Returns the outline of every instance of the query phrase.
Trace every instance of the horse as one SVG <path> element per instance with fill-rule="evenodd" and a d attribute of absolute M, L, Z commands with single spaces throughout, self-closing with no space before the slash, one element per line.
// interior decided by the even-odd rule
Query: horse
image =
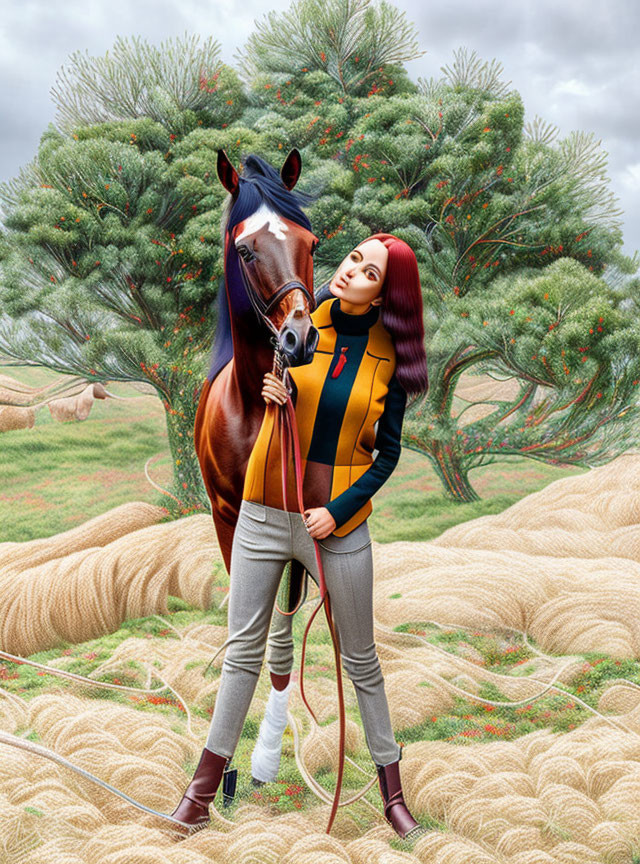
<path fill-rule="evenodd" d="M 273 368 L 275 346 L 279 349 L 284 365 L 296 366 L 311 362 L 319 335 L 309 315 L 328 293 L 325 285 L 315 297 L 313 291 L 313 254 L 319 242 L 300 206 L 312 197 L 292 192 L 301 172 L 301 155 L 294 147 L 285 159 L 279 175 L 273 167 L 253 153 L 244 160 L 241 178 L 222 149 L 218 151 L 217 172 L 221 183 L 230 194 L 223 215 L 225 290 L 220 292 L 212 365 L 201 390 L 194 425 L 194 442 L 224 562 L 230 572 L 231 548 L 241 502 L 247 463 L 264 417 L 265 403 L 261 393 L 265 373 Z M 276 738 L 281 747 L 283 720 L 286 726 L 286 706 L 279 691 L 273 686 L 268 705 L 276 704 L 278 731 L 270 731 L 273 711 L 268 708 L 254 752 L 256 757 L 263 752 L 265 735 Z M 291 563 L 287 602 L 290 613 L 296 607 L 304 587 L 304 566 L 294 558 Z M 271 753 L 268 773 L 276 775 L 280 749 Z"/>
<path fill-rule="evenodd" d="M 194 445 L 211 508 L 222 556 L 229 572 L 233 538 L 241 501 L 247 464 L 264 417 L 265 403 L 261 393 L 265 373 L 272 370 L 275 342 L 291 367 L 311 362 L 319 336 L 309 317 L 316 304 L 313 292 L 313 256 L 318 240 L 299 204 L 306 197 L 292 192 L 301 172 L 301 155 L 294 147 L 283 162 L 280 173 L 254 153 L 245 158 L 241 177 L 223 150 L 218 150 L 217 171 L 220 181 L 230 195 L 223 212 L 225 288 L 218 297 L 218 315 L 211 368 L 201 389 L 194 425 Z"/>

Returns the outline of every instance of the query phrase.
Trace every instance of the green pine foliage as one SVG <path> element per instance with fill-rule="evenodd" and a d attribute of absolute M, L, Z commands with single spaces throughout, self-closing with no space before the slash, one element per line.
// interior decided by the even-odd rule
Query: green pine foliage
<path fill-rule="evenodd" d="M 58 108 L 58 126 L 70 135 L 79 127 L 105 123 L 111 120 L 147 118 L 155 121 L 174 135 L 184 136 L 198 125 L 213 126 L 230 122 L 241 114 L 246 101 L 243 88 L 237 73 L 220 61 L 220 44 L 210 37 L 200 44 L 198 36 L 185 34 L 184 38 L 170 39 L 156 47 L 137 37 L 128 39 L 118 36 L 111 51 L 100 57 L 88 57 L 77 51 L 71 55 L 68 69 L 62 69 L 52 93 Z"/>
<path fill-rule="evenodd" d="M 575 260 L 563 257 L 538 271 L 523 269 L 519 274 L 497 276 L 492 288 L 480 297 L 471 292 L 457 301 L 440 328 L 432 346 L 434 353 L 447 358 L 447 371 L 437 380 L 435 394 L 448 408 L 434 413 L 429 400 L 405 420 L 404 433 L 412 448 L 434 453 L 433 465 L 448 464 L 448 471 L 437 468 L 444 483 L 454 465 L 453 478 L 467 498 L 474 495 L 468 481 L 469 469 L 511 456 L 524 456 L 558 465 L 604 464 L 634 444 L 639 411 L 635 398 L 640 370 L 640 333 L 614 305 L 612 290 Z M 516 397 L 484 401 L 492 410 L 478 420 L 449 419 L 456 382 L 462 372 L 476 368 L 500 380 L 518 379 Z"/>
<path fill-rule="evenodd" d="M 526 125 L 520 94 L 501 79 L 501 66 L 460 49 L 440 77 L 412 82 L 402 64 L 420 55 L 415 30 L 400 11 L 383 0 L 295 0 L 285 13 L 271 13 L 258 23 L 233 69 L 220 61 L 217 42 L 186 38 L 154 47 L 140 40 L 117 40 L 113 51 L 98 59 L 74 55 L 55 92 L 59 121 L 44 131 L 36 159 L 0 190 L 6 216 L 0 240 L 0 350 L 15 362 L 39 364 L 88 379 L 151 382 L 165 407 L 182 513 L 207 504 L 192 443 L 193 418 L 215 331 L 215 300 L 223 267 L 220 222 L 226 195 L 214 171 L 217 151 L 223 147 L 234 164 L 253 151 L 278 166 L 293 146 L 302 150 L 303 170 L 298 187 L 316 196 L 307 211 L 320 242 L 315 258 L 316 289 L 353 246 L 372 233 L 385 230 L 407 240 L 417 254 L 424 294 L 430 393 L 407 411 L 403 443 L 429 457 L 451 499 L 469 501 L 477 497 L 468 476 L 473 467 L 517 454 L 555 464 L 598 465 L 632 445 L 640 370 L 634 294 L 638 261 L 623 256 L 620 214 L 608 184 L 605 155 L 590 136 L 576 131 L 558 142 L 556 129 L 538 118 Z M 518 384 L 480 420 L 467 420 L 457 404 L 456 388 L 462 372 L 491 374 Z"/>
<path fill-rule="evenodd" d="M 112 56 L 89 59 L 74 55 L 66 89 L 57 93 L 63 131 L 51 125 L 43 136 L 36 160 L 1 192 L 6 210 L 0 321 L 0 350 L 15 363 L 38 364 L 91 381 L 143 381 L 154 387 L 165 408 L 175 472 L 174 490 L 184 514 L 208 505 L 192 441 L 195 412 L 215 330 L 214 303 L 223 266 L 219 223 L 225 195 L 215 172 L 217 149 L 222 146 L 239 157 L 240 146 L 259 146 L 254 132 L 226 131 L 242 112 L 246 99 L 237 74 L 217 60 L 218 48 L 210 40 L 198 51 L 192 39 L 163 51 L 134 40 L 133 46 L 120 39 Z"/>
<path fill-rule="evenodd" d="M 335 86 L 343 95 L 362 96 L 379 86 L 375 79 L 390 68 L 421 56 L 424 52 L 419 50 L 416 29 L 395 6 L 383 0 L 373 5 L 370 0 L 295 0 L 285 13 L 270 12 L 261 22 L 256 22 L 256 32 L 250 36 L 246 46 L 237 54 L 243 79 L 254 83 L 263 74 L 289 77 L 293 75 L 321 72 L 333 81 Z"/>

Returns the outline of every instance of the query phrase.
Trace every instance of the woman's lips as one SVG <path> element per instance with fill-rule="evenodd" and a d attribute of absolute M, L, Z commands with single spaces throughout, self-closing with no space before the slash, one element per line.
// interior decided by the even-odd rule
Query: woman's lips
<path fill-rule="evenodd" d="M 346 283 L 340 278 L 336 280 L 336 285 L 339 287 L 343 289 L 346 288 Z"/>

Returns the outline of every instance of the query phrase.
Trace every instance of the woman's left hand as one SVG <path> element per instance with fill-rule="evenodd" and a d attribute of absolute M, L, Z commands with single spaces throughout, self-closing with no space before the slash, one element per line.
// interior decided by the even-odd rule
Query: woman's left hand
<path fill-rule="evenodd" d="M 318 507 L 316 508 L 309 508 L 304 511 L 305 523 L 308 532 L 311 537 L 315 539 L 323 539 L 329 535 L 336 527 L 336 523 L 333 517 L 326 507 Z"/>

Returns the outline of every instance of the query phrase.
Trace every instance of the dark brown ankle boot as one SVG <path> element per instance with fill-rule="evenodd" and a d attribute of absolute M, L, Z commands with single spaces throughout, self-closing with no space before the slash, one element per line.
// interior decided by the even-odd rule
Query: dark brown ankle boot
<path fill-rule="evenodd" d="M 177 807 L 170 815 L 193 827 L 189 828 L 174 827 L 182 833 L 187 834 L 205 827 L 209 822 L 209 806 L 213 801 L 223 776 L 224 771 L 231 758 L 216 754 L 205 747 L 202 752 L 199 762 L 193 777 Z"/>
<path fill-rule="evenodd" d="M 376 764 L 381 794 L 384 802 L 384 815 L 387 820 L 402 839 L 408 839 L 412 840 L 421 834 L 426 833 L 426 829 L 415 820 L 409 811 L 404 800 L 401 785 L 398 761 L 382 766 Z"/>

